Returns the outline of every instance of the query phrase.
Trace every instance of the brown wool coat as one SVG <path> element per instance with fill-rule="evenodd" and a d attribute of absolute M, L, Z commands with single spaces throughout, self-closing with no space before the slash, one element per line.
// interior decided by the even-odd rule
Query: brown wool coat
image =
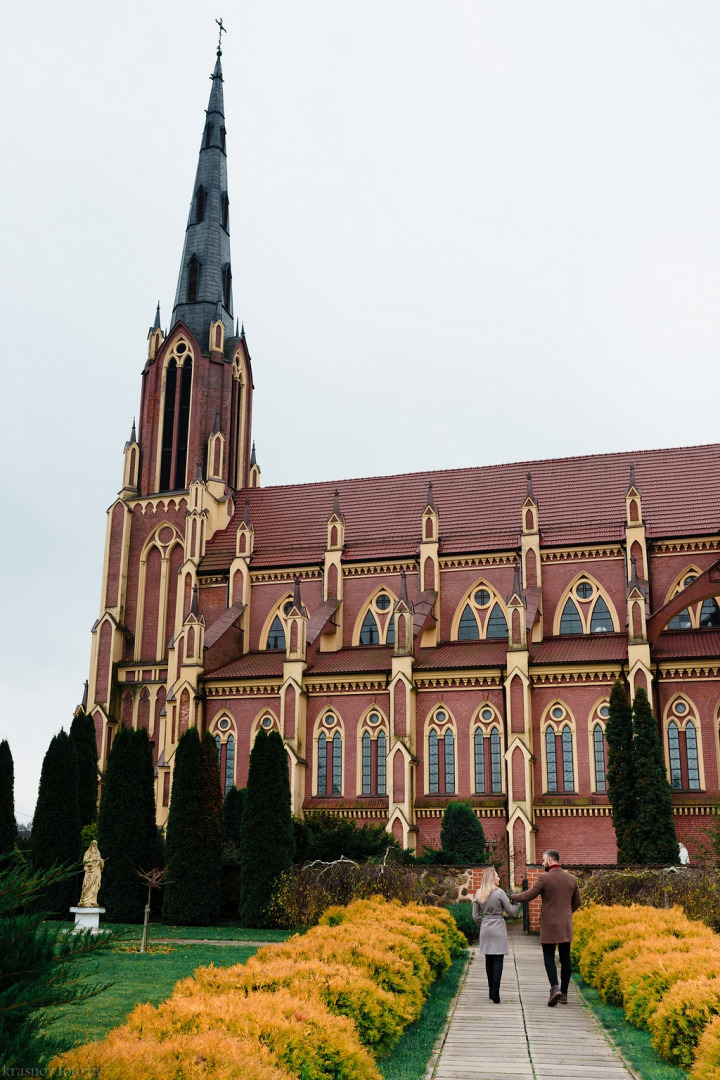
<path fill-rule="evenodd" d="M 573 938 L 572 913 L 580 907 L 581 899 L 579 888 L 575 877 L 557 865 L 546 872 L 541 873 L 533 887 L 521 893 L 514 893 L 510 895 L 511 902 L 518 903 L 532 900 L 539 896 L 542 897 L 540 940 L 542 944 L 549 943 L 570 942 Z"/>

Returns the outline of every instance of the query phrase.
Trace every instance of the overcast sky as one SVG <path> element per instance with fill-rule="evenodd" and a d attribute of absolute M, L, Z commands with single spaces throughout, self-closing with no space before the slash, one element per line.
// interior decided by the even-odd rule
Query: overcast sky
<path fill-rule="evenodd" d="M 203 0 L 126 0 L 110 7 L 78 0 L 5 5 L 0 53 L 2 175 L 0 289 L 2 338 L 1 737 L 8 737 L 15 760 L 17 819 L 31 820 L 42 758 L 53 733 L 69 725 L 87 675 L 91 627 L 98 614 L 106 512 L 122 483 L 122 449 L 138 406 L 147 330 L 159 298 L 164 326 L 169 325 L 220 17 L 229 28 L 223 44 L 235 307 L 246 328 L 256 385 L 254 429 L 264 485 L 717 441 L 720 308 L 720 6 L 716 0 L 301 0 L 244 0 L 224 10 Z"/>

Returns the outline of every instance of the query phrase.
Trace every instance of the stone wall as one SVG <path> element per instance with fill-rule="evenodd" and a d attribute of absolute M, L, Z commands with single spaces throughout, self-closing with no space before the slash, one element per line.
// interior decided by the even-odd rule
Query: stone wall
<path fill-rule="evenodd" d="M 474 893 L 479 887 L 484 866 L 469 866 L 429 865 L 415 867 L 423 900 L 436 906 L 444 906 L 458 901 L 471 900 Z"/>

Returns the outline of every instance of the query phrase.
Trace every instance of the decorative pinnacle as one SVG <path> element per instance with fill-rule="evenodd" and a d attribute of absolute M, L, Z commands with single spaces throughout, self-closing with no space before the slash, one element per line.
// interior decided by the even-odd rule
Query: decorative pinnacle
<path fill-rule="evenodd" d="M 532 485 L 532 479 L 531 472 L 527 472 L 527 497 L 534 499 L 534 495 Z"/>
<path fill-rule="evenodd" d="M 253 440 L 251 452 L 250 460 L 249 464 L 251 468 L 257 464 L 256 456 L 255 441 Z"/>
<path fill-rule="evenodd" d="M 339 500 L 339 492 L 337 487 L 334 492 L 333 514 L 339 518 L 341 517 L 340 505 Z"/>
<path fill-rule="evenodd" d="M 514 566 L 514 573 L 512 590 L 513 594 L 520 595 L 522 586 L 521 584 L 520 563 L 519 559 L 516 559 Z"/>
<path fill-rule="evenodd" d="M 217 51 L 217 55 L 220 56 L 222 55 L 222 33 L 227 32 L 227 28 L 223 25 L 222 16 L 219 20 L 215 20 L 217 25 L 219 26 L 219 34 Z"/>
<path fill-rule="evenodd" d="M 203 478 L 202 471 L 202 463 L 198 460 L 196 469 L 195 480 L 197 482 L 202 482 Z"/>
<path fill-rule="evenodd" d="M 190 612 L 192 614 L 196 617 L 199 617 L 198 593 L 198 589 L 197 585 L 194 585 L 192 591 L 192 598 Z"/>
<path fill-rule="evenodd" d="M 630 469 L 630 486 L 636 486 L 635 471 L 635 464 L 631 462 Z"/>
<path fill-rule="evenodd" d="M 136 427 L 136 420 L 134 416 L 131 429 L 130 444 L 137 442 Z"/>
<path fill-rule="evenodd" d="M 407 603 L 408 601 L 406 578 L 406 574 L 405 570 L 402 570 L 401 575 L 401 579 L 400 594 L 399 599 Z"/>
<path fill-rule="evenodd" d="M 243 517 L 243 523 L 248 527 L 250 527 L 250 505 L 249 500 L 250 499 L 246 498 L 244 506 Z"/>
<path fill-rule="evenodd" d="M 243 339 L 245 338 L 244 321 L 241 325 L 240 335 Z"/>
<path fill-rule="evenodd" d="M 297 575 L 294 580 L 293 606 L 298 610 L 301 610 L 302 606 L 302 603 L 300 591 L 300 579 Z"/>
<path fill-rule="evenodd" d="M 220 432 L 220 411 L 219 406 L 216 410 L 214 425 L 212 430 L 211 435 L 215 435 L 215 434 Z"/>
<path fill-rule="evenodd" d="M 158 301 L 154 323 L 152 328 L 153 332 L 161 329 L 160 316 L 160 302 Z"/>
<path fill-rule="evenodd" d="M 433 494 L 433 487 L 432 482 L 429 482 L 428 486 L 427 507 L 435 511 L 437 509 L 434 503 Z"/>

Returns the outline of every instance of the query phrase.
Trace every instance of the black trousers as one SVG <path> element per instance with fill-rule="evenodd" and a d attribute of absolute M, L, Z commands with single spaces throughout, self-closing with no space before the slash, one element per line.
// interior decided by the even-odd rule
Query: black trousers
<path fill-rule="evenodd" d="M 499 990 L 503 969 L 504 955 L 486 954 L 485 959 L 486 971 L 488 982 L 488 986 L 491 992 L 494 986 Z"/>
<path fill-rule="evenodd" d="M 558 978 L 555 957 L 556 946 L 559 953 L 561 966 L 560 990 L 563 994 L 567 994 L 572 972 L 570 951 L 571 947 L 570 942 L 563 942 L 556 944 L 542 944 L 544 962 L 546 971 L 551 987 L 558 985 Z"/>

